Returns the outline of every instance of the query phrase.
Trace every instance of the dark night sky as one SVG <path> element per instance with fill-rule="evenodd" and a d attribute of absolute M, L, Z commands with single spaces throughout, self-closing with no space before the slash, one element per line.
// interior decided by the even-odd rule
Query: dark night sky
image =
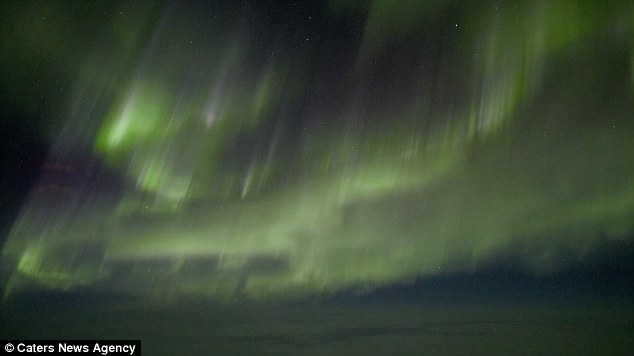
<path fill-rule="evenodd" d="M 4 1 L 0 8 L 2 173 L 3 281 L 6 296 L 30 284 L 52 290 L 85 288 L 163 297 L 183 294 L 230 300 L 237 296 L 255 300 L 282 297 L 343 296 L 373 291 L 377 298 L 392 294 L 419 299 L 438 291 L 468 290 L 485 299 L 491 296 L 474 288 L 482 281 L 504 289 L 519 289 L 526 299 L 544 289 L 558 295 L 551 283 L 563 283 L 578 298 L 602 293 L 631 299 L 634 222 L 634 25 L 634 9 L 625 2 L 375 1 L 311 2 L 261 1 L 192 2 L 126 2 Z M 128 291 L 130 281 L 154 281 Z M 168 283 L 171 287 L 157 292 L 152 283 Z"/>

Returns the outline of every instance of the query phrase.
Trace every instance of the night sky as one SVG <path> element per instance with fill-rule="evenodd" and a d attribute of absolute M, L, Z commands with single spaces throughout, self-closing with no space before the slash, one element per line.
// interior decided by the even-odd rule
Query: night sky
<path fill-rule="evenodd" d="M 233 1 L 3 1 L 0 5 L 0 98 L 2 287 L 5 303 L 44 294 L 58 301 L 61 295 L 106 295 L 165 304 L 205 300 L 232 308 L 238 303 L 330 303 L 338 305 L 408 303 L 419 305 L 486 305 L 503 301 L 531 305 L 561 301 L 603 306 L 634 302 L 634 4 L 623 1 L 389 1 Z M 631 316 L 626 323 L 629 336 L 634 328 Z"/>

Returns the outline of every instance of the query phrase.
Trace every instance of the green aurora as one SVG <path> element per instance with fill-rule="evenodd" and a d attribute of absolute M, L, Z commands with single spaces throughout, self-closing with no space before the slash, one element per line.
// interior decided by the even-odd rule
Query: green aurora
<path fill-rule="evenodd" d="M 371 289 L 424 276 L 472 271 L 504 256 L 527 271 L 543 276 L 585 259 L 606 242 L 634 237 L 634 5 L 584 1 L 477 2 L 459 8 L 455 2 L 373 1 L 366 4 L 335 2 L 323 8 L 317 26 L 341 26 L 319 39 L 320 32 L 271 34 L 270 24 L 241 20 L 239 5 L 227 5 L 210 26 L 190 7 L 121 4 L 119 8 L 95 3 L 87 11 L 101 20 L 79 32 L 68 23 L 89 24 L 71 4 L 42 2 L 36 12 L 14 3 L 3 4 L 3 12 L 13 11 L 13 21 L 3 24 L 2 59 L 7 84 L 25 80 L 19 68 L 53 66 L 67 84 L 47 101 L 48 115 L 57 119 L 45 129 L 51 140 L 48 166 L 11 227 L 1 258 L 14 266 L 5 287 L 5 298 L 23 288 L 116 290 L 161 299 L 200 296 L 230 300 L 238 296 L 260 299 L 330 293 L 346 288 Z M 63 170 L 73 171 L 64 178 L 50 178 Z M 19 26 L 26 18 L 38 26 Z M 18 90 L 15 100 L 28 96 Z"/>

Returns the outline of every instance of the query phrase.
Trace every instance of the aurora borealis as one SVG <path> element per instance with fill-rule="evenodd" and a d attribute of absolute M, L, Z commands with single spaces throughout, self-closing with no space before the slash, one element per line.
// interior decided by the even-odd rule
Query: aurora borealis
<path fill-rule="evenodd" d="M 13 129 L 24 124 L 46 148 L 44 162 L 33 169 L 34 183 L 14 218 L 6 228 L 2 253 L 5 298 L 26 288 L 111 290 L 160 299 L 197 296 L 231 300 L 239 296 L 253 300 L 327 294 L 346 289 L 364 291 L 423 278 L 473 272 L 497 262 L 539 276 L 554 274 L 592 258 L 594 252 L 615 241 L 631 245 L 634 231 L 634 6 L 625 2 L 559 1 L 400 1 L 377 0 L 302 3 L 267 1 L 186 2 L 3 2 L 1 45 L 3 126 Z M 8 131 L 3 136 L 7 155 L 22 152 L 29 143 Z M 16 189 L 15 175 L 8 174 L 6 190 Z"/>

